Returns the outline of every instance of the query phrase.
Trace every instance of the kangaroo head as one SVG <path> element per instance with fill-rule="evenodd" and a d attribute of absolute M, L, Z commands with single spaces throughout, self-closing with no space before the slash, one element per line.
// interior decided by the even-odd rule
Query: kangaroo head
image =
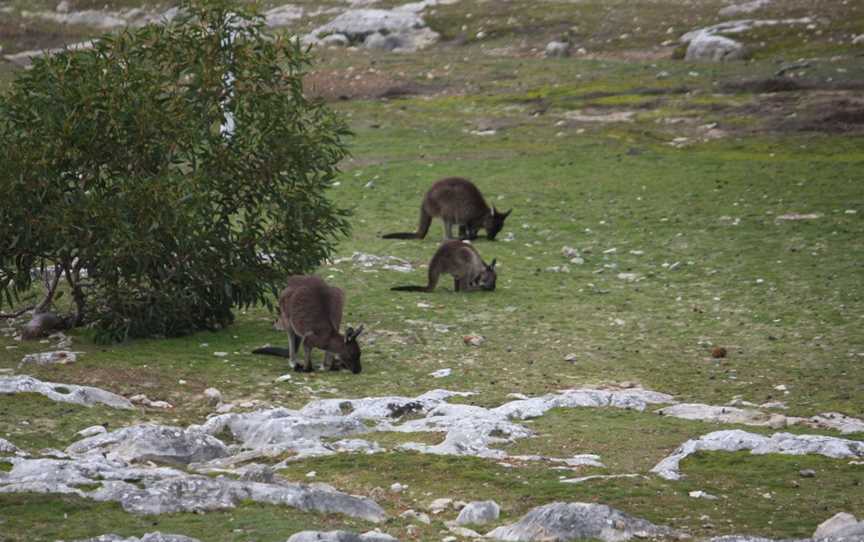
<path fill-rule="evenodd" d="M 503 227 L 505 219 L 509 216 L 513 209 L 511 209 L 503 213 L 498 212 L 496 208 L 493 206 L 491 214 L 486 216 L 484 220 L 484 227 L 487 233 L 487 238 L 490 240 L 494 240 L 496 236 L 501 230 Z"/>
<path fill-rule="evenodd" d="M 496 286 L 497 275 L 494 268 L 498 260 L 494 259 L 490 265 L 484 265 L 484 269 L 471 281 L 471 286 L 475 289 L 480 289 L 488 291 L 494 291 Z"/>
<path fill-rule="evenodd" d="M 351 327 L 347 327 L 345 335 L 345 354 L 339 356 L 341 363 L 355 374 L 360 373 L 362 369 L 360 360 L 361 356 L 360 348 L 356 338 L 363 332 L 363 324 L 355 330 Z"/>

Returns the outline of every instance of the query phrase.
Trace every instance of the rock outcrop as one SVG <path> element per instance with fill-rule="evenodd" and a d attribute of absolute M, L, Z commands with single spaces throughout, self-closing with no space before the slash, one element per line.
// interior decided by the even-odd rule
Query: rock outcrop
<path fill-rule="evenodd" d="M 616 542 L 639 538 L 662 536 L 670 536 L 675 533 L 669 528 L 657 526 L 646 520 L 634 517 L 606 505 L 590 503 L 565 503 L 557 502 L 532 509 L 516 523 L 496 528 L 485 535 L 485 537 L 499 540 L 521 542 L 548 540 L 565 541 L 589 539 L 597 539 L 609 542 Z"/>
<path fill-rule="evenodd" d="M 127 399 L 121 396 L 98 388 L 48 382 L 44 382 L 30 376 L 20 375 L 8 377 L 0 377 L 0 394 L 37 393 L 55 401 L 77 404 L 90 407 L 99 404 L 122 409 L 134 409 L 132 403 Z"/>
<path fill-rule="evenodd" d="M 679 471 L 680 461 L 698 451 L 737 451 L 748 450 L 755 455 L 774 453 L 792 455 L 817 454 L 833 458 L 864 458 L 864 442 L 819 435 L 796 435 L 788 433 L 776 433 L 768 437 L 739 430 L 714 431 L 697 439 L 690 439 L 677 448 L 673 454 L 667 457 L 650 470 L 652 472 L 667 480 L 678 480 L 682 476 Z"/>

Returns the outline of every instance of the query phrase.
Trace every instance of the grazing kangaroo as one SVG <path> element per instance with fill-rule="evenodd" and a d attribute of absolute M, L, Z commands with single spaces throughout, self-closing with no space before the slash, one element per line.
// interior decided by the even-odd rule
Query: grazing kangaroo
<path fill-rule="evenodd" d="M 454 278 L 454 291 L 468 291 L 481 290 L 494 291 L 497 277 L 495 270 L 496 262 L 495 258 L 490 265 L 485 264 L 476 249 L 471 245 L 458 240 L 449 240 L 442 243 L 430 261 L 428 271 L 428 286 L 401 286 L 390 288 L 394 291 L 430 292 L 434 290 L 442 273 L 451 274 Z"/>
<path fill-rule="evenodd" d="M 381 236 L 388 239 L 421 239 L 425 238 L 433 217 L 441 217 L 444 223 L 444 239 L 454 239 L 452 228 L 454 224 L 459 226 L 459 235 L 461 239 L 476 240 L 480 228 L 486 229 L 488 240 L 493 240 L 503 227 L 504 222 L 513 209 L 501 214 L 494 206 L 490 208 L 478 188 L 469 180 L 457 177 L 449 177 L 435 182 L 425 195 L 421 205 L 419 226 L 416 233 L 392 233 Z"/>
<path fill-rule="evenodd" d="M 362 325 L 356 330 L 348 327 L 344 336 L 339 333 L 342 318 L 345 295 L 341 289 L 330 286 L 321 278 L 314 276 L 293 276 L 288 279 L 288 284 L 279 297 L 280 316 L 277 325 L 288 333 L 289 339 L 288 355 L 296 371 L 312 372 L 311 352 L 313 347 L 325 350 L 325 366 L 332 370 L 339 370 L 340 364 L 356 374 L 361 372 L 361 353 L 357 339 L 363 329 Z M 281 348 L 266 347 L 253 350 L 254 354 L 265 354 L 285 357 L 285 349 Z M 301 345 L 305 352 L 305 365 L 301 367 L 296 357 Z M 338 356 L 339 364 L 333 362 L 333 355 Z"/>

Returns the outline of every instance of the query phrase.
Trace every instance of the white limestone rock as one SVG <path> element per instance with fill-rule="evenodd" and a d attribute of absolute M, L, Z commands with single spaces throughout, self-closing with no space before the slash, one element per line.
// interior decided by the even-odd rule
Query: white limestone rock
<path fill-rule="evenodd" d="M 722 17 L 731 17 L 749 14 L 759 10 L 771 4 L 772 0 L 754 0 L 741 4 L 734 4 L 720 9 L 718 15 Z"/>
<path fill-rule="evenodd" d="M 75 542 L 199 542 L 198 539 L 193 538 L 182 535 L 172 534 L 166 534 L 156 531 L 156 532 L 144 534 L 142 537 L 125 537 L 114 534 L 106 534 L 91 538 L 74 541 Z"/>
<path fill-rule="evenodd" d="M 706 61 L 721 62 L 745 59 L 749 55 L 746 47 L 741 43 L 730 38 L 717 35 L 700 35 L 689 42 L 685 55 L 685 60 L 692 61 Z"/>
<path fill-rule="evenodd" d="M 0 377 L 0 394 L 33 393 L 38 393 L 54 401 L 70 403 L 91 407 L 97 404 L 101 404 L 120 409 L 134 409 L 132 403 L 124 397 L 98 388 L 48 382 L 44 382 L 32 377 L 24 375 L 6 377 Z"/>
<path fill-rule="evenodd" d="M 498 519 L 500 512 L 500 508 L 498 504 L 490 499 L 486 501 L 475 501 L 467 504 L 460 512 L 454 523 L 461 525 L 475 524 L 480 525 L 493 522 Z"/>
<path fill-rule="evenodd" d="M 3 438 L 0 438 L 0 454 L 12 454 L 16 453 L 20 451 L 16 446 L 9 441 Z"/>
<path fill-rule="evenodd" d="M 606 505 L 591 503 L 567 503 L 557 502 L 532 509 L 516 523 L 499 527 L 487 533 L 484 537 L 507 541 L 526 541 L 550 540 L 565 541 L 587 539 L 597 539 L 609 542 L 625 541 L 636 537 L 641 538 L 673 535 L 674 531 L 668 528 L 657 526 L 643 519 L 634 517 Z"/>
<path fill-rule="evenodd" d="M 544 54 L 547 58 L 562 58 L 570 56 L 570 45 L 568 42 L 560 41 L 551 41 L 545 45 Z"/>
<path fill-rule="evenodd" d="M 748 450 L 755 455 L 774 453 L 789 455 L 817 454 L 833 458 L 864 458 L 864 442 L 850 440 L 818 435 L 796 435 L 788 433 L 776 433 L 768 437 L 739 430 L 714 431 L 697 439 L 690 439 L 677 448 L 673 454 L 664 459 L 649 471 L 669 480 L 678 480 L 682 476 L 679 471 L 680 461 L 698 451 L 735 451 Z"/>
<path fill-rule="evenodd" d="M 222 441 L 200 430 L 150 424 L 143 424 L 119 429 L 108 433 L 95 435 L 76 442 L 69 446 L 66 451 L 72 455 L 95 453 L 103 455 L 109 459 L 115 459 L 127 462 L 153 462 L 180 466 L 207 461 L 229 455 L 228 449 Z"/>
<path fill-rule="evenodd" d="M 833 539 L 864 540 L 864 521 L 857 521 L 854 515 L 848 513 L 840 512 L 820 524 L 815 531 L 813 535 L 814 539 Z"/>

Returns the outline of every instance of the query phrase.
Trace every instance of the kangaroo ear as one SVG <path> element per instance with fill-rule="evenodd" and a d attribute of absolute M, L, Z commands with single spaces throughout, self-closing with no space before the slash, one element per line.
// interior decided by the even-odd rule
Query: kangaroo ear
<path fill-rule="evenodd" d="M 346 343 L 352 340 L 352 336 L 355 332 L 353 328 L 349 326 L 349 327 L 346 328 L 345 337 L 345 341 Z"/>
<path fill-rule="evenodd" d="M 502 218 L 507 218 L 511 213 L 513 209 L 511 207 L 511 209 L 504 213 L 503 212 Z"/>
<path fill-rule="evenodd" d="M 364 325 L 361 324 L 356 330 L 354 333 L 354 338 L 356 341 L 356 339 L 362 332 L 364 328 Z"/>
<path fill-rule="evenodd" d="M 490 265 L 489 266 L 490 269 L 494 269 L 495 266 L 497 262 L 497 259 L 493 259 Z"/>

